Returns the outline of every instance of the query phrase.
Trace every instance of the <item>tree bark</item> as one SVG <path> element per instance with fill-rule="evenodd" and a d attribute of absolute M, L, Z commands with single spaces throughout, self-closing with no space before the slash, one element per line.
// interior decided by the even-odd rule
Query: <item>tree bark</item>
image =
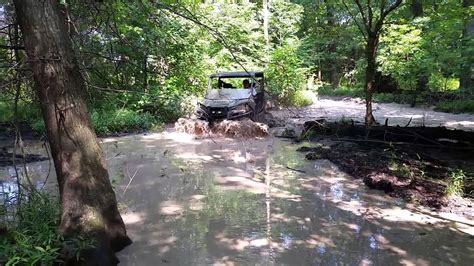
<path fill-rule="evenodd" d="M 265 45 L 265 47 L 267 54 L 269 50 L 270 41 L 269 43 L 269 9 L 268 4 L 269 0 L 263 0 L 263 5 L 262 9 L 263 15 L 263 26 Z"/>
<path fill-rule="evenodd" d="M 411 8 L 414 18 L 418 17 L 423 16 L 423 7 L 422 0 L 412 0 L 411 4 Z"/>
<path fill-rule="evenodd" d="M 360 0 L 352 0 L 356 5 L 362 20 L 362 25 L 358 24 L 358 26 L 366 39 L 366 57 L 367 61 L 366 74 L 364 86 L 366 105 L 365 127 L 370 128 L 375 123 L 375 119 L 373 115 L 372 104 L 372 95 L 376 88 L 375 78 L 376 70 L 376 56 L 379 39 L 385 18 L 393 11 L 401 5 L 402 0 L 397 0 L 386 7 L 387 2 L 382 2 L 379 17 L 375 17 L 374 9 L 369 0 L 365 2 L 365 8 Z M 355 17 L 352 18 L 358 23 Z M 351 14 L 350 10 L 348 14 Z"/>
<path fill-rule="evenodd" d="M 413 92 L 413 96 L 411 105 L 412 107 L 416 106 L 416 102 L 418 94 L 428 89 L 429 76 L 428 75 L 424 70 L 417 78 L 415 90 Z M 422 16 L 423 16 L 424 11 L 423 10 L 423 5 L 422 0 L 412 0 L 411 4 L 411 8 L 414 20 L 415 19 Z"/>
<path fill-rule="evenodd" d="M 330 58 L 328 62 L 329 63 L 328 68 L 329 66 L 329 80 L 333 89 L 336 89 L 339 85 L 340 81 L 338 73 L 337 60 L 335 55 L 337 51 L 337 45 L 336 40 L 331 40 L 328 45 L 329 54 L 329 58 Z M 325 0 L 326 8 L 326 14 L 327 26 L 332 30 L 334 27 L 336 22 L 335 21 L 334 8 L 331 1 L 327 0 Z"/>
<path fill-rule="evenodd" d="M 474 93 L 474 54 L 472 51 L 472 45 L 474 45 L 474 16 L 468 15 L 466 19 L 464 24 L 463 37 L 463 44 L 464 48 L 462 53 L 463 63 L 461 67 L 460 80 L 460 87 L 463 91 L 467 92 Z M 464 0 L 463 5 L 466 11 L 470 8 L 474 6 L 474 0 Z"/>
<path fill-rule="evenodd" d="M 33 72 L 36 92 L 40 101 L 44 121 L 58 180 L 61 203 L 61 212 L 60 231 L 67 237 L 86 235 L 97 239 L 96 248 L 89 250 L 83 254 L 85 260 L 81 262 L 90 265 L 113 265 L 119 262 L 113 253 L 132 243 L 126 234 L 125 226 L 118 210 L 116 198 L 110 182 L 103 154 L 91 124 L 84 99 L 86 87 L 68 32 L 65 8 L 56 0 L 14 0 L 15 8 L 21 30 L 23 34 L 26 52 Z"/>
<path fill-rule="evenodd" d="M 373 111 L 372 106 L 372 96 L 375 90 L 376 58 L 376 51 L 378 43 L 378 34 L 369 34 L 367 40 L 366 53 L 367 65 L 366 69 L 365 86 L 364 88 L 365 94 L 366 109 L 365 124 L 368 128 L 375 123 L 375 119 L 372 112 Z"/>

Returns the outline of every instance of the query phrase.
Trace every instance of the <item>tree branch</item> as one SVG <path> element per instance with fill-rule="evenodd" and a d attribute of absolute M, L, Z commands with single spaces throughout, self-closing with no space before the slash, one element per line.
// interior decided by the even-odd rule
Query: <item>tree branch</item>
<path fill-rule="evenodd" d="M 367 40 L 367 33 L 363 28 L 358 22 L 355 15 L 353 15 L 349 8 L 344 0 L 342 2 L 344 6 L 349 14 L 350 17 L 354 22 L 357 26 L 357 27 L 362 34 L 363 37 L 366 42 Z"/>
<path fill-rule="evenodd" d="M 372 31 L 373 17 L 373 11 L 371 5 L 371 1 L 369 0 L 367 0 L 368 17 L 368 26 Z"/>
<path fill-rule="evenodd" d="M 17 50 L 23 50 L 25 49 L 24 46 L 8 45 L 0 45 L 0 49 L 4 49 Z"/>
<path fill-rule="evenodd" d="M 366 29 L 368 34 L 370 34 L 371 30 L 369 26 L 368 21 L 365 15 L 365 13 L 361 4 L 359 0 L 353 0 L 356 4 L 358 8 L 360 13 Z"/>
<path fill-rule="evenodd" d="M 394 3 L 387 9 L 382 12 L 379 19 L 376 24 L 375 32 L 379 32 L 383 25 L 383 23 L 388 14 L 392 12 L 394 10 L 401 5 L 402 1 L 403 0 L 396 0 L 396 2 Z M 384 2 L 383 0 L 382 2 Z"/>

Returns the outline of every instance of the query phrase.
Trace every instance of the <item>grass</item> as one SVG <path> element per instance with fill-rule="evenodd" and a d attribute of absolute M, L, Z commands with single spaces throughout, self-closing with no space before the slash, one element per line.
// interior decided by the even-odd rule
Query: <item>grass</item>
<path fill-rule="evenodd" d="M 93 111 L 91 115 L 92 122 L 93 126 L 98 134 L 108 134 L 122 132 L 133 132 L 147 130 L 151 129 L 161 124 L 157 118 L 148 113 L 139 113 L 139 112 L 127 109 L 116 109 L 118 110 L 97 111 Z"/>
<path fill-rule="evenodd" d="M 468 100 L 462 100 L 444 101 L 437 104 L 435 108 L 436 111 L 440 111 L 454 113 L 469 113 L 474 114 L 474 100 L 470 99 L 472 100 L 466 99 Z"/>
<path fill-rule="evenodd" d="M 448 184 L 446 188 L 446 194 L 451 195 L 453 195 L 462 196 L 464 191 L 464 182 L 466 178 L 466 176 L 462 170 L 456 170 L 451 172 L 450 179 Z"/>
<path fill-rule="evenodd" d="M 308 91 L 300 91 L 300 90 L 295 92 L 291 95 L 290 104 L 291 106 L 298 107 L 302 107 L 307 106 L 313 104 L 313 101 L 311 95 L 312 92 Z"/>
<path fill-rule="evenodd" d="M 159 130 L 163 124 L 160 119 L 148 113 L 144 113 L 122 108 L 123 109 L 100 111 L 102 110 L 96 110 L 91 113 L 91 118 L 92 124 L 97 134 L 101 135 L 105 135 L 117 133 L 140 132 L 138 131 L 153 130 L 151 131 Z M 30 125 L 35 132 L 41 134 L 45 131 L 45 125 L 42 119 L 37 119 L 30 123 Z"/>
<path fill-rule="evenodd" d="M 21 203 L 18 207 L 17 202 L 3 202 L 3 209 L 16 207 L 14 211 L 3 211 L 0 216 L 4 222 L 0 226 L 6 228 L 6 234 L 0 240 L 0 265 L 50 265 L 63 263 L 65 259 L 71 259 L 62 257 L 62 252 L 66 247 L 69 252 L 71 258 L 79 259 L 80 252 L 84 249 L 93 247 L 93 241 L 82 238 L 66 239 L 58 232 L 60 208 L 58 200 L 45 192 L 39 192 L 35 191 L 21 198 Z"/>

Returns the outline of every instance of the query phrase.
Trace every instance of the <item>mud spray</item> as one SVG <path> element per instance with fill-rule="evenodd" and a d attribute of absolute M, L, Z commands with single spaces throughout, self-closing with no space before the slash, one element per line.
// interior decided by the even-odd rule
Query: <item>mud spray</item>
<path fill-rule="evenodd" d="M 225 120 L 218 122 L 211 123 L 201 120 L 180 118 L 175 124 L 176 131 L 198 136 L 221 136 L 238 138 L 242 138 L 263 137 L 268 136 L 268 126 L 262 123 L 258 123 L 246 118 L 239 120 Z"/>

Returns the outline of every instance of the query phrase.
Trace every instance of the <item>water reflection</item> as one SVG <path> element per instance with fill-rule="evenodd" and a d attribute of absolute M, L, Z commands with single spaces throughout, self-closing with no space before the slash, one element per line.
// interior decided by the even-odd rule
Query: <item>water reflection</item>
<path fill-rule="evenodd" d="M 472 232 L 472 221 L 456 222 L 462 218 L 450 216 L 449 221 L 442 215 L 409 205 L 378 192 L 369 190 L 358 181 L 347 176 L 328 160 L 304 161 L 302 154 L 296 152 L 296 145 L 274 139 L 254 140 L 240 140 L 218 139 L 196 140 L 169 133 L 114 138 L 103 141 L 111 179 L 113 180 L 128 232 L 134 243 L 119 254 L 123 265 L 149 265 L 266 264 L 317 265 L 424 264 L 449 264 L 462 265 L 473 260 L 472 238 L 466 232 Z M 47 175 L 48 163 L 28 164 L 28 171 L 32 177 L 41 176 L 40 181 Z M 4 184 L 13 181 L 11 169 L 0 169 L 0 175 L 6 177 Z M 14 189 L 6 184 L 4 193 L 14 193 Z M 56 180 L 52 175 L 49 180 Z"/>
<path fill-rule="evenodd" d="M 135 184 L 127 198 L 129 207 L 145 201 L 143 205 L 134 209 L 134 213 L 140 213 L 141 220 L 127 223 L 128 229 L 135 243 L 119 254 L 124 265 L 150 265 L 159 258 L 170 264 L 270 264 L 356 264 L 365 265 L 386 263 L 397 264 L 404 262 L 416 263 L 420 261 L 452 263 L 473 259 L 465 244 L 469 239 L 468 235 L 460 234 L 446 226 L 423 223 L 420 215 L 410 216 L 400 216 L 391 209 L 401 208 L 411 213 L 403 203 L 395 201 L 376 191 L 370 191 L 358 182 L 349 178 L 330 162 L 325 160 L 307 162 L 295 151 L 297 147 L 279 141 L 267 140 L 254 140 L 244 144 L 234 140 L 203 140 L 183 148 L 163 136 L 157 136 L 155 141 L 160 143 L 157 147 L 170 150 L 179 156 L 169 159 L 172 163 L 159 159 L 161 166 L 167 165 L 167 177 L 150 180 L 146 175 L 141 177 L 142 183 Z M 154 207 L 162 198 L 172 199 L 179 207 L 178 213 L 158 209 L 159 216 L 155 215 Z M 418 232 L 428 226 L 436 233 L 429 239 L 418 239 Z M 432 253 L 440 248 L 441 241 L 450 258 L 433 258 Z M 158 166 L 143 165 L 145 173 L 150 173 Z M 401 219 L 397 221 L 386 220 L 388 213 Z M 184 152 L 192 159 L 191 163 L 180 155 Z M 178 189 L 183 193 L 170 193 L 170 189 Z M 192 171 L 182 171 L 183 164 Z M 197 202 L 192 195 L 202 195 Z M 247 148 L 244 154 L 242 146 Z"/>
<path fill-rule="evenodd" d="M 2 181 L 0 179 L 0 203 L 6 204 L 10 204 L 15 202 L 17 197 L 18 191 L 18 186 L 16 182 Z"/>

